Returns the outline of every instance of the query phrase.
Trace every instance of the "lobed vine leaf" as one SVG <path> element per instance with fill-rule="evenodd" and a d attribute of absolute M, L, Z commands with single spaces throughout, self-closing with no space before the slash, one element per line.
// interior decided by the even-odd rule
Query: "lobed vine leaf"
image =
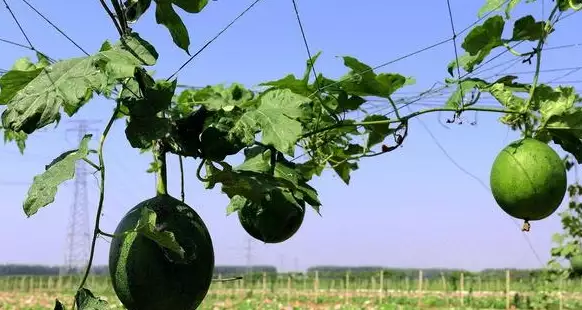
<path fill-rule="evenodd" d="M 535 93 L 536 97 L 536 101 L 540 106 L 541 120 L 536 135 L 546 140 L 551 139 L 562 147 L 566 151 L 570 153 L 577 159 L 578 163 L 582 163 L 582 109 L 575 104 L 582 102 L 582 100 L 572 87 L 559 87 L 554 90 L 548 87 Z"/>
<path fill-rule="evenodd" d="M 151 6 L 152 0 L 127 0 L 124 2 L 125 12 L 125 16 L 126 20 L 130 23 L 134 23 L 138 21 L 141 16 L 146 13 L 150 6 Z"/>
<path fill-rule="evenodd" d="M 50 61 L 43 54 L 36 52 L 38 60 L 36 64 L 31 62 L 28 58 L 22 58 L 16 61 L 11 70 L 4 74 L 0 78 L 0 105 L 5 105 L 21 90 L 41 73 L 45 67 L 50 65 Z"/>
<path fill-rule="evenodd" d="M 230 111 L 236 107 L 243 107 L 254 98 L 254 93 L 247 89 L 243 85 L 236 83 L 227 88 L 222 85 L 209 86 L 196 90 L 192 89 L 183 91 L 178 98 L 178 103 L 183 106 L 194 107 L 199 106 L 203 106 L 210 111 L 220 111 L 218 110 Z"/>
<path fill-rule="evenodd" d="M 357 164 L 357 160 L 353 159 L 353 155 L 360 154 L 362 149 L 361 146 L 352 144 L 344 147 L 336 146 L 332 147 L 331 151 L 331 155 L 328 161 L 329 164 L 338 175 L 345 184 L 349 185 L 351 178 L 351 173 L 356 170 L 359 169 L 359 165 Z"/>
<path fill-rule="evenodd" d="M 462 57 L 459 65 L 467 72 L 472 72 L 474 66 L 480 64 L 490 53 L 493 49 L 503 44 L 502 35 L 505 26 L 505 22 L 501 16 L 496 15 L 487 19 L 483 24 L 473 28 L 465 38 L 461 46 L 467 53 Z M 449 73 L 453 76 L 453 69 L 457 66 L 454 62 L 449 65 Z"/>
<path fill-rule="evenodd" d="M 227 214 L 237 211 L 247 203 L 261 204 L 267 196 L 279 194 L 284 197 L 284 192 L 290 193 L 293 198 L 300 203 L 304 201 L 311 205 L 318 212 L 321 204 L 317 197 L 317 191 L 307 184 L 307 180 L 301 175 L 301 171 L 292 163 L 288 162 L 282 156 L 276 156 L 275 167 L 271 175 L 271 166 L 272 150 L 261 146 L 245 149 L 246 157 L 244 162 L 235 168 L 221 161 L 222 171 L 210 164 L 206 165 L 207 188 L 212 188 L 218 183 L 222 183 L 222 191 L 232 200 L 227 208 Z"/>
<path fill-rule="evenodd" d="M 536 21 L 534 17 L 530 15 L 527 15 L 517 20 L 514 24 L 512 41 L 519 41 L 523 40 L 532 41 L 537 41 L 545 37 L 546 33 L 546 23 L 542 21 Z"/>
<path fill-rule="evenodd" d="M 367 130 L 368 136 L 366 145 L 366 149 L 369 149 L 374 146 L 384 141 L 386 137 L 395 132 L 395 129 L 390 128 L 389 124 L 385 123 L 383 124 L 368 124 L 363 127 Z M 372 114 L 367 116 L 363 119 L 363 123 L 385 121 L 389 118 L 383 115 L 378 115 Z"/>
<path fill-rule="evenodd" d="M 198 13 L 202 11 L 206 6 L 208 4 L 208 0 L 172 0 L 172 2 L 183 10 L 189 13 Z"/>
<path fill-rule="evenodd" d="M 20 153 L 23 154 L 26 147 L 26 140 L 28 136 L 26 133 L 22 132 L 16 132 L 9 129 L 4 129 L 4 143 L 6 143 L 14 141 L 16 144 L 18 148 Z"/>
<path fill-rule="evenodd" d="M 343 58 L 345 66 L 352 70 L 345 76 L 340 79 L 343 90 L 351 94 L 359 96 L 374 96 L 388 98 L 397 90 L 406 85 L 413 82 L 400 74 L 387 73 L 376 74 L 371 67 L 365 64 L 353 57 L 345 56 Z"/>
<path fill-rule="evenodd" d="M 475 27 L 468 33 L 461 46 L 467 52 L 457 60 L 453 60 L 448 66 L 447 69 L 450 75 L 454 77 L 454 70 L 459 67 L 470 73 L 474 70 L 475 66 L 480 65 L 489 54 L 496 48 L 503 46 L 511 50 L 511 48 L 508 44 L 512 42 L 525 40 L 530 41 L 537 41 L 547 36 L 553 30 L 547 31 L 546 22 L 540 21 L 536 21 L 534 17 L 529 15 L 520 18 L 514 22 L 512 33 L 512 37 L 507 39 L 502 38 L 505 25 L 505 20 L 500 15 L 495 15 L 485 20 L 482 24 Z M 519 55 L 526 56 L 530 54 Z"/>
<path fill-rule="evenodd" d="M 185 259 L 185 250 L 180 246 L 175 237 L 174 233 L 164 230 L 164 227 L 160 227 L 157 223 L 157 214 L 152 210 L 148 208 L 143 208 L 140 215 L 137 225 L 136 232 L 142 234 L 163 248 L 171 251 L 178 256 L 177 257 L 176 261 L 181 261 Z M 172 255 L 170 258 L 174 259 Z"/>
<path fill-rule="evenodd" d="M 7 103 L 7 108 L 2 114 L 2 123 L 4 127 L 14 131 L 22 131 L 29 134 L 47 125 L 60 120 L 60 111 L 62 107 L 69 116 L 73 115 L 78 109 L 92 97 L 93 91 L 104 89 L 106 82 L 105 77 L 95 64 L 94 57 L 80 57 L 61 61 L 49 66 L 43 67 L 38 75 L 29 81 L 25 86 L 21 86 Z"/>
<path fill-rule="evenodd" d="M 144 63 L 151 63 L 157 56 L 148 43 L 140 39 L 136 33 L 125 38 L 128 43 L 122 46 L 116 45 L 104 44 L 101 51 L 93 55 L 63 60 L 50 65 L 45 58 L 39 57 L 38 64 L 28 63 L 24 60 L 20 60 L 3 78 L 8 76 L 2 83 L 2 95 L 7 106 L 6 110 L 2 114 L 2 124 L 5 129 L 29 134 L 49 124 L 59 122 L 61 118 L 61 108 L 69 116 L 73 115 L 87 102 L 92 98 L 94 92 L 100 93 L 108 91 L 111 83 L 119 79 L 133 76 L 135 68 Z"/>
<path fill-rule="evenodd" d="M 169 31 L 173 41 L 175 44 L 177 46 L 189 54 L 189 50 L 190 40 L 188 30 L 183 22 L 181 18 L 174 9 L 172 5 L 172 1 L 162 0 L 156 0 L 156 10 L 155 15 L 157 23 L 165 26 Z"/>
<path fill-rule="evenodd" d="M 247 112 L 242 116 L 243 124 L 238 124 L 237 128 L 245 128 L 254 127 L 255 123 L 259 125 L 262 131 L 261 143 L 273 146 L 278 150 L 293 157 L 295 148 L 295 144 L 303 133 L 303 127 L 298 118 L 303 117 L 305 112 L 302 106 L 311 101 L 306 97 L 294 93 L 289 90 L 284 90 L 276 89 L 265 93 L 261 96 L 259 105 L 256 110 L 252 110 Z"/>
<path fill-rule="evenodd" d="M 104 69 L 110 80 L 115 81 L 126 78 L 133 77 L 136 68 L 142 66 L 152 66 L 156 64 L 159 55 L 154 47 L 148 42 L 141 38 L 137 32 L 133 32 L 123 36 L 121 40 L 113 45 L 106 41 L 102 46 L 97 56 L 105 60 L 104 65 Z"/>
<path fill-rule="evenodd" d="M 95 296 L 89 289 L 85 288 L 80 288 L 77 292 L 75 296 L 75 304 L 77 310 L 105 310 L 110 308 L 110 305 L 104 300 Z"/>
<path fill-rule="evenodd" d="M 236 167 L 236 170 L 263 173 L 267 174 L 273 172 L 273 177 L 288 181 L 286 187 L 298 201 L 304 201 L 313 207 L 319 214 L 319 207 L 321 203 L 318 198 L 316 190 L 307 184 L 308 179 L 301 170 L 302 166 L 287 160 L 282 153 L 273 154 L 273 150 L 262 146 L 255 146 L 245 150 L 245 155 L 246 159 L 243 163 Z M 274 159 L 275 166 L 272 170 L 273 160 Z"/>
<path fill-rule="evenodd" d="M 156 3 L 155 18 L 157 23 L 166 27 L 170 34 L 175 45 L 189 54 L 190 39 L 188 30 L 183 21 L 174 8 L 174 5 L 189 13 L 200 13 L 206 6 L 209 0 L 154 0 Z M 126 0 L 124 3 L 126 17 L 128 21 L 134 23 L 150 8 L 152 0 Z"/>
<path fill-rule="evenodd" d="M 55 303 L 54 310 L 66 310 L 66 308 L 59 299 L 55 299 Z"/>
<path fill-rule="evenodd" d="M 504 10 L 506 20 L 511 18 L 510 14 L 513 9 L 522 1 L 520 0 L 486 0 L 485 4 L 482 6 L 478 12 L 478 18 L 482 18 L 486 14 L 501 10 Z"/>
<path fill-rule="evenodd" d="M 445 104 L 446 107 L 459 108 L 466 105 L 464 103 L 464 98 L 466 94 L 470 93 L 473 89 L 480 89 L 484 88 L 488 84 L 486 81 L 476 78 L 468 78 L 464 79 L 457 83 L 455 90 L 447 100 Z"/>
<path fill-rule="evenodd" d="M 208 86 L 201 89 L 189 89 L 176 96 L 176 100 L 169 112 L 172 120 L 172 129 L 165 141 L 171 152 L 182 156 L 199 157 L 213 161 L 223 161 L 226 156 L 236 154 L 245 147 L 252 145 L 255 141 L 256 134 L 261 130 L 259 124 L 248 112 L 255 111 L 259 101 L 255 98 L 254 93 L 239 84 L 232 84 L 229 88 L 222 85 Z"/>
<path fill-rule="evenodd" d="M 137 79 L 142 80 L 142 98 L 128 97 L 121 99 L 123 106 L 127 108 L 127 114 L 129 118 L 125 132 L 126 136 L 132 147 L 144 149 L 151 147 L 153 141 L 165 138 L 171 130 L 171 121 L 159 113 L 169 108 L 172 100 L 177 83 L 177 80 L 169 81 L 156 81 L 151 85 L 143 80 L 149 80 L 149 76 L 142 70 L 138 70 L 135 75 Z"/>
<path fill-rule="evenodd" d="M 32 185 L 29 189 L 23 205 L 24 212 L 29 217 L 35 214 L 39 209 L 48 205 L 54 201 L 58 186 L 64 182 L 73 178 L 75 174 L 75 166 L 78 160 L 86 158 L 89 153 L 88 143 L 93 135 L 88 134 L 83 137 L 77 150 L 66 152 L 58 157 L 46 166 L 46 171 L 34 177 Z"/>

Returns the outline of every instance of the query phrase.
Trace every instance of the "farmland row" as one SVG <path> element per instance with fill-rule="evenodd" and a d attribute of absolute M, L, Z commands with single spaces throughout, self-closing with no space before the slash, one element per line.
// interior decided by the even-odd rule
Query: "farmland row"
<path fill-rule="evenodd" d="M 519 309 L 535 308 L 535 303 L 541 300 L 547 304 L 554 304 L 557 309 L 582 309 L 582 282 L 578 280 L 564 280 L 559 291 L 549 292 L 536 279 L 512 281 L 508 271 L 505 280 L 497 279 L 482 280 L 478 278 L 465 278 L 462 274 L 457 282 L 444 279 L 425 279 L 420 271 L 418 278 L 392 279 L 384 279 L 381 274 L 367 278 L 355 277 L 347 273 L 343 279 L 322 279 L 318 275 L 272 274 L 247 275 L 241 279 L 232 281 L 217 281 L 213 283 L 207 299 L 204 304 L 212 308 L 246 308 L 243 304 L 248 303 L 262 309 L 269 309 L 268 305 L 292 305 L 296 307 L 307 307 L 311 309 L 324 308 L 333 305 L 344 307 L 395 309 L 390 306 L 406 306 L 436 309 L 440 307 L 471 307 L 481 309 L 506 309 L 514 306 Z M 20 302 L 19 298 L 28 298 L 44 296 L 45 302 L 70 295 L 78 283 L 78 276 L 0 276 L 0 292 L 5 304 L 0 303 L 0 309 L 11 309 L 10 306 Z M 97 294 L 117 302 L 109 277 L 101 275 L 90 275 L 87 285 Z"/>

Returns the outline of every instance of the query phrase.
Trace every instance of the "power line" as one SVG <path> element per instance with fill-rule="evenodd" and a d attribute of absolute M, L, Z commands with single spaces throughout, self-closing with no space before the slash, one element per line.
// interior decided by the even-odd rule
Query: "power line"
<path fill-rule="evenodd" d="M 52 22 L 42 13 L 33 6 L 26 0 L 22 0 L 26 5 L 36 13 L 57 31 L 86 55 L 89 56 L 89 53 L 85 50 L 62 30 Z"/>
<path fill-rule="evenodd" d="M 193 55 L 185 62 L 171 75 L 166 79 L 169 80 L 177 74 L 193 60 L 212 43 L 217 39 L 237 21 L 249 11 L 257 4 L 262 0 L 256 0 L 244 10 L 225 27 L 220 31 L 210 40 L 206 43 Z"/>

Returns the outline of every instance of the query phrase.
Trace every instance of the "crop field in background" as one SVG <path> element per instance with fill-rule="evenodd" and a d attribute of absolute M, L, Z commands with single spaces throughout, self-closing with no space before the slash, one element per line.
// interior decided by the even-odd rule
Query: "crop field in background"
<path fill-rule="evenodd" d="M 343 280 L 320 279 L 312 274 L 306 276 L 300 275 L 280 274 L 269 276 L 265 274 L 233 281 L 223 282 L 214 282 L 207 297 L 199 309 L 539 309 L 542 302 L 545 309 L 582 309 L 582 280 L 565 280 L 560 291 L 548 292 L 540 285 L 532 281 L 512 281 L 510 275 L 504 280 L 464 280 L 462 276 L 458 283 L 451 284 L 443 279 L 423 279 L 421 271 L 416 279 L 409 278 L 396 281 L 378 277 L 362 278 L 351 278 L 348 273 Z M 0 310 L 25 310 L 52 309 L 56 297 L 70 304 L 79 279 L 73 276 L 1 276 L 0 281 Z M 124 309 L 117 299 L 107 276 L 96 275 L 89 277 L 88 286 L 94 293 L 108 300 L 112 309 Z"/>

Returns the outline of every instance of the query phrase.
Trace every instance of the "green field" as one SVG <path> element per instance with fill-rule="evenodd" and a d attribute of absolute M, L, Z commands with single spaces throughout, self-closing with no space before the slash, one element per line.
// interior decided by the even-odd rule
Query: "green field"
<path fill-rule="evenodd" d="M 402 281 L 387 279 L 380 280 L 380 276 L 362 277 L 351 277 L 347 273 L 344 279 L 320 279 L 312 274 L 306 276 L 300 275 L 280 274 L 267 276 L 254 275 L 253 280 L 248 277 L 239 280 L 223 282 L 215 282 L 200 309 L 582 309 L 582 280 L 565 280 L 560 291 L 548 292 L 533 280 L 520 280 L 512 281 L 511 278 L 492 280 L 481 280 L 477 278 L 463 278 L 453 286 L 444 279 L 422 279 L 422 273 L 416 278 L 407 278 Z M 55 297 L 70 304 L 79 279 L 73 276 L 62 277 L 54 276 L 2 276 L 0 280 L 0 309 L 14 310 L 53 309 Z M 123 309 L 110 286 L 109 278 L 105 276 L 91 276 L 88 281 L 88 287 L 95 293 L 108 300 L 114 309 Z"/>

